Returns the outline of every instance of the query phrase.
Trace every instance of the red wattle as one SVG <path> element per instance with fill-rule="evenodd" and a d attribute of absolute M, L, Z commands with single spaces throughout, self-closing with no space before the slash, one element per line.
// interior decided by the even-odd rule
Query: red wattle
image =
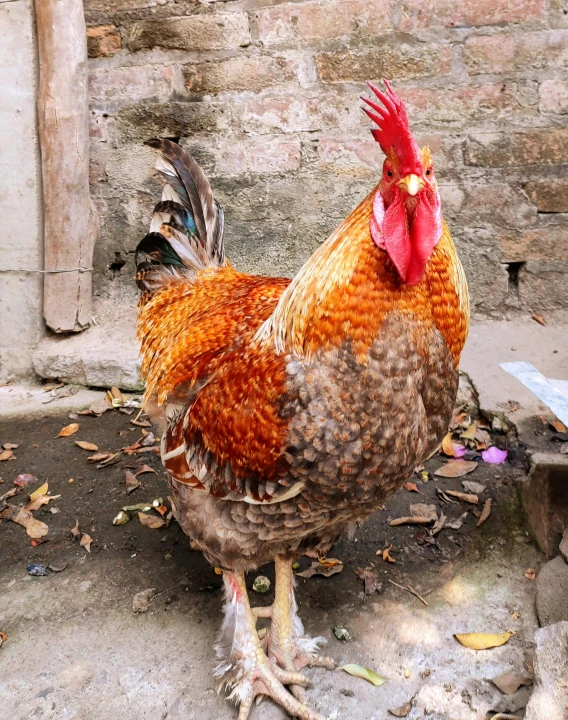
<path fill-rule="evenodd" d="M 373 213 L 370 224 L 371 234 L 376 245 L 387 252 L 403 282 L 412 285 L 419 283 L 422 279 L 428 260 L 442 233 L 441 208 L 438 196 L 421 193 L 418 199 L 418 203 L 410 224 L 402 193 L 397 190 L 393 201 L 386 210 L 380 190 L 376 192 L 373 203 Z"/>

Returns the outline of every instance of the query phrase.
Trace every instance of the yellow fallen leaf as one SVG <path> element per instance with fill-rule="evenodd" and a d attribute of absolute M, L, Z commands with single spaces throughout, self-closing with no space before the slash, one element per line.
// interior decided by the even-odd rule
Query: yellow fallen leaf
<path fill-rule="evenodd" d="M 342 564 L 342 561 L 338 559 L 332 558 L 323 558 L 319 557 L 318 560 L 320 564 L 326 567 L 334 567 L 334 566 Z"/>
<path fill-rule="evenodd" d="M 477 633 L 455 634 L 455 638 L 464 646 L 470 649 L 477 650 L 483 650 L 504 645 L 512 637 L 512 633 L 508 632 L 496 634 Z"/>
<path fill-rule="evenodd" d="M 7 449 L 0 453 L 0 461 L 3 461 L 8 460 L 14 457 L 14 453 L 11 449 Z"/>
<path fill-rule="evenodd" d="M 536 572 L 534 568 L 529 568 L 524 574 L 525 579 L 534 580 L 536 576 Z"/>
<path fill-rule="evenodd" d="M 442 441 L 441 446 L 442 452 L 446 455 L 450 457 L 455 457 L 455 453 L 452 440 L 453 434 L 452 432 L 448 432 L 444 437 Z"/>
<path fill-rule="evenodd" d="M 71 423 L 60 430 L 57 437 L 67 437 L 73 434 L 79 430 L 80 426 L 78 423 Z"/>
<path fill-rule="evenodd" d="M 48 483 L 46 482 L 28 496 L 31 502 L 32 501 L 33 501 L 38 497 L 42 495 L 46 495 L 48 491 Z"/>
<path fill-rule="evenodd" d="M 89 451 L 96 452 L 100 449 L 98 447 L 96 444 L 85 441 L 75 441 L 75 444 L 82 449 Z"/>
<path fill-rule="evenodd" d="M 370 669 L 354 664 L 347 664 L 341 668 L 350 675 L 364 679 L 376 686 L 379 686 L 383 684 L 387 681 L 385 678 L 380 677 L 377 673 Z"/>
<path fill-rule="evenodd" d="M 60 495 L 53 496 L 49 495 L 41 495 L 32 500 L 25 506 L 25 510 L 30 511 L 35 511 L 44 505 L 48 504 L 52 500 L 58 499 L 62 496 Z"/>

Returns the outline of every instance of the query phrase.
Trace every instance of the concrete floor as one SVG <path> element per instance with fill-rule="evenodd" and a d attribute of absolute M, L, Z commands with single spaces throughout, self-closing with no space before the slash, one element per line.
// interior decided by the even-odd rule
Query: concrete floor
<path fill-rule="evenodd" d="M 145 528 L 112 528 L 112 513 L 125 501 L 113 494 L 121 481 L 118 476 L 91 474 L 70 453 L 53 455 L 48 473 L 53 491 L 65 488 L 60 527 L 49 543 L 32 551 L 20 526 L 0 524 L 3 560 L 0 566 L 0 629 L 10 637 L 0 649 L 0 717 L 12 720 L 100 720 L 119 717 L 123 720 L 207 720 L 236 718 L 236 712 L 214 690 L 212 646 L 221 620 L 222 598 L 218 579 L 198 554 L 189 552 L 179 529 L 169 530 L 167 543 Z M 390 710 L 415 697 L 409 720 L 485 720 L 493 711 L 514 712 L 525 706 L 530 689 L 524 688 L 508 698 L 489 679 L 509 670 L 520 671 L 530 655 L 537 623 L 534 607 L 535 584 L 523 576 L 528 567 L 538 569 L 545 559 L 529 540 L 509 479 L 501 468 L 492 468 L 483 479 L 496 500 L 492 516 L 480 532 L 473 523 L 462 533 L 443 532 L 446 556 L 425 562 L 416 555 L 415 529 L 394 537 L 386 520 L 398 516 L 409 503 L 408 492 L 400 491 L 361 531 L 357 541 L 344 542 L 332 553 L 351 563 L 344 572 L 329 579 L 298 580 L 299 609 L 308 633 L 328 637 L 327 652 L 337 659 L 371 667 L 389 680 L 378 688 L 341 671 L 307 670 L 315 685 L 307 695 L 312 706 L 330 719 L 384 720 Z M 543 412 L 539 402 L 497 366 L 507 359 L 531 360 L 545 375 L 567 379 L 567 333 L 556 327 L 544 328 L 528 320 L 473 326 L 463 365 L 480 395 L 482 409 L 507 414 L 508 400 L 520 401 L 519 418 Z M 28 444 L 39 421 L 66 425 L 70 408 L 86 406 L 95 396 L 88 390 L 43 406 L 44 395 L 36 388 L 0 387 L 0 443 L 19 440 L 13 436 L 22 413 L 39 419 L 19 429 Z M 398 565 L 378 564 L 384 584 L 383 592 L 367 598 L 351 569 L 375 559 L 375 551 L 394 539 L 400 553 Z M 504 647 L 478 652 L 461 647 L 452 635 L 461 632 L 500 632 L 510 629 L 517 633 Z M 46 439 L 24 467 L 6 463 L 0 469 L 10 487 L 12 473 L 40 471 L 50 453 L 55 433 L 50 423 L 43 430 Z M 24 570 L 28 562 L 43 560 L 42 550 L 69 563 L 65 571 L 45 578 L 29 577 Z M 76 513 L 99 544 L 90 556 L 70 540 L 69 531 Z M 151 586 L 160 591 L 145 615 L 132 613 L 132 595 Z M 269 701 L 254 709 L 252 720 L 275 720 L 286 715 Z M 335 640 L 331 628 L 338 623 L 348 626 L 353 638 L 345 644 Z M 411 584 L 427 598 L 428 606 L 387 581 Z M 86 484 L 66 485 L 68 476 L 83 473 Z M 172 543 L 173 531 L 173 562 L 164 561 L 164 548 Z M 94 440 L 102 419 L 94 419 L 88 440 Z"/>

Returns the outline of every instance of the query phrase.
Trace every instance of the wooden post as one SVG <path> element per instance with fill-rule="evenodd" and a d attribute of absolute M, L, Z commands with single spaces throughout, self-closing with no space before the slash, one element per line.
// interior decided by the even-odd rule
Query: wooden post
<path fill-rule="evenodd" d="M 39 57 L 38 121 L 42 168 L 44 211 L 44 315 L 47 326 L 56 332 L 78 332 L 89 326 L 92 315 L 92 267 L 94 243 L 98 232 L 98 219 L 89 195 L 89 128 L 86 30 L 82 0 L 35 0 Z"/>

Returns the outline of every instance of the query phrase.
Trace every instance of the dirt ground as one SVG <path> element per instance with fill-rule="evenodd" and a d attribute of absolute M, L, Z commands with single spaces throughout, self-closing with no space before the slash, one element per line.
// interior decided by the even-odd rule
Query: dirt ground
<path fill-rule="evenodd" d="M 158 456 L 151 452 L 120 456 L 118 463 L 99 469 L 87 460 L 92 453 L 76 446 L 75 439 L 95 443 L 101 451 L 116 451 L 141 439 L 141 429 L 130 423 L 133 417 L 112 410 L 99 417 L 59 415 L 33 420 L 13 420 L 0 422 L 0 444 L 15 443 L 15 460 L 0 462 L 0 497 L 22 472 L 39 479 L 9 501 L 21 505 L 39 484 L 48 481 L 50 494 L 62 496 L 33 514 L 49 526 L 47 541 L 33 548 L 23 526 L 7 520 L 0 521 L 0 630 L 9 637 L 0 649 L 0 717 L 15 720 L 99 720 L 120 716 L 122 720 L 236 718 L 236 711 L 215 693 L 213 644 L 222 615 L 221 579 L 197 552 L 193 552 L 175 520 L 162 530 L 144 527 L 136 516 L 124 526 L 111 524 L 121 507 L 162 498 L 167 502 L 168 489 Z M 534 581 L 525 577 L 526 569 L 538 570 L 544 559 L 527 534 L 514 483 L 525 474 L 523 449 L 513 445 L 504 465 L 480 464 L 472 474 L 457 479 L 434 478 L 432 472 L 443 463 L 439 456 L 427 462 L 428 481 L 417 475 L 410 479 L 419 492 L 402 489 L 358 531 L 355 540 L 342 542 L 329 554 L 344 561 L 344 571 L 329 578 L 297 578 L 298 606 L 308 633 L 328 638 L 327 652 L 341 662 L 354 662 L 372 668 L 389 681 L 379 688 L 339 671 L 308 670 L 315 686 L 308 692 L 312 706 L 327 717 L 378 720 L 390 716 L 387 711 L 415 698 L 408 717 L 435 720 L 482 720 L 498 711 L 522 714 L 530 689 L 523 688 L 508 697 L 489 681 L 503 672 L 530 666 L 532 636 L 538 626 L 534 609 Z M 389 526 L 390 519 L 408 515 L 410 503 L 433 503 L 452 521 L 468 511 L 460 530 L 444 529 L 433 539 L 421 526 Z M 516 633 L 504 647 L 477 652 L 460 646 L 452 634 L 463 632 L 502 632 L 508 630 Z M 479 506 L 442 500 L 436 490 L 463 490 L 462 479 L 486 484 Z M 372 567 L 379 576 L 380 591 L 368 596 L 354 569 Z M 141 486 L 127 497 L 124 470 L 135 470 L 146 463 L 158 472 L 140 475 Z M 145 614 L 132 613 L 132 596 L 150 587 L 158 591 Z M 252 712 L 257 720 L 283 718 L 283 712 L 267 701 Z M 51 564 L 60 571 L 36 578 L 26 572 L 29 564 Z M 71 534 L 75 522 L 93 540 L 90 554 Z M 490 518 L 477 529 L 480 507 L 488 497 L 494 499 Z M 60 428 L 72 422 L 80 422 L 80 430 L 70 437 L 56 438 Z M 336 626 L 347 627 L 352 639 L 341 643 L 331 631 Z M 250 592 L 254 604 L 268 604 L 273 596 Z M 271 565 L 248 576 L 249 587 L 259 573 L 273 577 Z M 375 554 L 392 545 L 393 564 Z M 410 585 L 428 605 L 403 588 Z M 302 569 L 311 564 L 307 558 L 300 559 Z"/>

